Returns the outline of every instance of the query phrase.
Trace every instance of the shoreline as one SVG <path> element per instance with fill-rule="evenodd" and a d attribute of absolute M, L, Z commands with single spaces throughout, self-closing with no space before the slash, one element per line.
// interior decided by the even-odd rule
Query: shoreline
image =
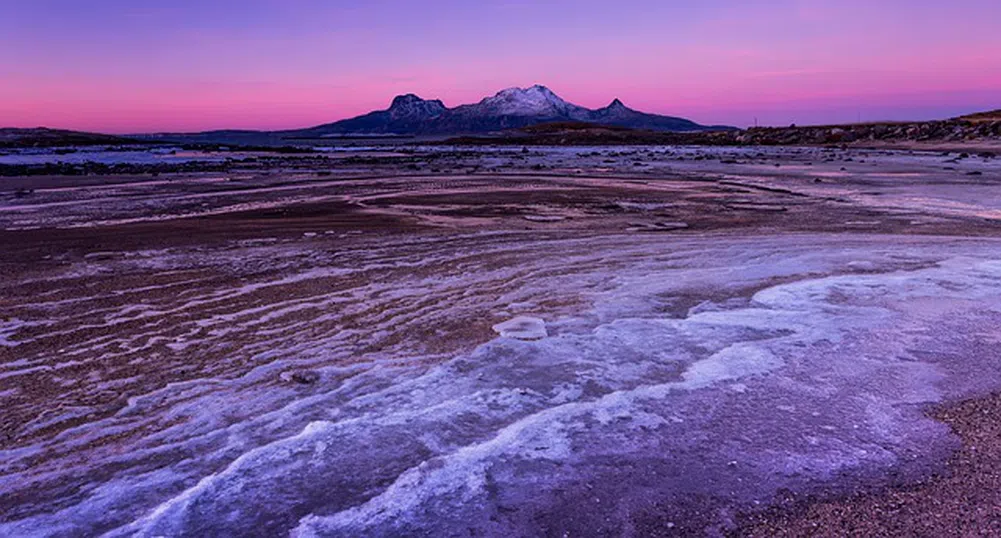
<path fill-rule="evenodd" d="M 867 536 L 872 537 L 913 536 L 948 536 L 1001 535 L 1001 405 L 1001 391 L 989 395 L 933 406 L 926 411 L 927 416 L 947 425 L 960 440 L 960 447 L 947 459 L 942 470 L 917 483 L 894 485 L 828 498 L 788 496 L 778 499 L 768 508 L 759 513 L 743 515 L 737 529 L 727 534 L 732 537 L 786 537 Z"/>

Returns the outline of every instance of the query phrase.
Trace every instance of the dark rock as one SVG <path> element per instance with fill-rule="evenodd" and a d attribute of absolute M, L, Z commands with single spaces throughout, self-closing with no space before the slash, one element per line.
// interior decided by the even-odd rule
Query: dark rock
<path fill-rule="evenodd" d="M 287 371 L 280 374 L 280 378 L 283 382 L 290 383 L 294 383 L 306 385 L 315 383 L 320 380 L 320 374 L 314 371 L 308 370 L 297 370 L 295 371 Z"/>

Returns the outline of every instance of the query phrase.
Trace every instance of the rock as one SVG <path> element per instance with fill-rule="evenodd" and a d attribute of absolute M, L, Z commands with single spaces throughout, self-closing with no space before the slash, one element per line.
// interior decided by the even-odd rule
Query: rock
<path fill-rule="evenodd" d="M 309 370 L 297 370 L 295 371 L 290 371 L 282 372 L 279 377 L 283 382 L 290 383 L 304 384 L 305 385 L 316 383 L 320 378 L 320 374 L 317 372 Z"/>
<path fill-rule="evenodd" d="M 635 232 L 659 232 L 672 231 L 686 229 L 690 226 L 686 222 L 656 222 L 651 224 L 643 223 L 632 223 L 626 231 Z"/>
<path fill-rule="evenodd" d="M 690 228 L 689 227 L 688 223 L 679 221 L 675 222 L 658 222 L 654 223 L 655 227 L 661 230 L 677 230 Z"/>

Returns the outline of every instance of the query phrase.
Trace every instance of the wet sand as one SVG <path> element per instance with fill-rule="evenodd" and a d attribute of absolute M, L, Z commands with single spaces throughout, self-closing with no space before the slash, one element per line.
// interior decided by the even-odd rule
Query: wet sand
<path fill-rule="evenodd" d="M 932 153 L 813 149 L 588 148 L 448 150 L 347 158 L 311 171 L 287 163 L 228 173 L 131 176 L 3 178 L 0 199 L 0 399 L 6 411 L 0 423 L 0 531 L 22 535 L 372 534 L 684 535 L 729 533 L 811 535 L 812 524 L 858 525 L 877 509 L 933 514 L 929 504 L 974 483 L 930 476 L 972 476 L 986 464 L 969 439 L 992 431 L 991 400 L 975 400 L 927 420 L 922 410 L 998 390 L 996 262 L 1001 251 L 1001 160 Z M 492 327 L 520 315 L 544 320 L 548 336 L 536 342 L 498 337 Z M 896 485 L 911 488 L 837 501 L 805 502 Z M 993 497 L 970 495 L 951 499 L 991 514 Z M 970 529 L 994 523 L 986 516 L 966 521 Z M 942 524 L 958 504 L 940 510 Z"/>

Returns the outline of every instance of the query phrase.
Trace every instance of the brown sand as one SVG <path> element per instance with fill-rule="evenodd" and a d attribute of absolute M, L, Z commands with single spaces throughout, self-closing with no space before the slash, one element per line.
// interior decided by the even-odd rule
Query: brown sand
<path fill-rule="evenodd" d="M 919 484 L 860 494 L 832 500 L 819 500 L 788 498 L 771 510 L 747 518 L 745 525 L 732 536 L 755 537 L 838 537 L 848 536 L 889 537 L 1001 536 L 1001 393 L 940 407 L 931 411 L 931 416 L 948 424 L 962 440 L 962 447 L 949 459 L 946 471 Z"/>

